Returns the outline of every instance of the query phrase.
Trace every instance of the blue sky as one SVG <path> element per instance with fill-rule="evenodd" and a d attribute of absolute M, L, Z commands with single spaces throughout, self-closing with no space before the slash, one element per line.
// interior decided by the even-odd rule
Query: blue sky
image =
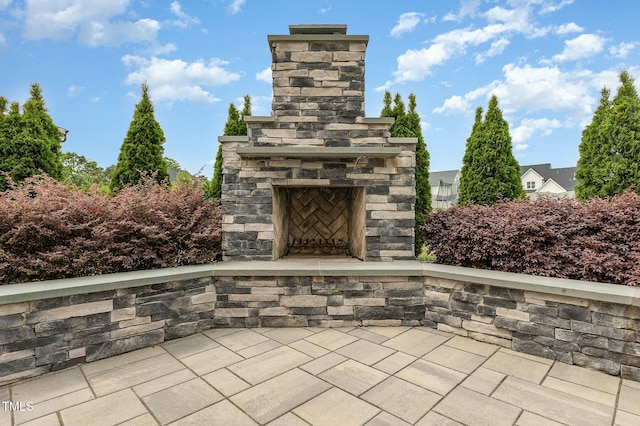
<path fill-rule="evenodd" d="M 576 165 L 581 132 L 590 121 L 603 86 L 617 90 L 619 70 L 626 69 L 636 78 L 640 73 L 640 33 L 637 29 L 640 2 L 587 0 L 465 0 L 461 1 L 259 0 L 0 0 L 0 94 L 12 101 L 25 102 L 32 82 L 40 82 L 50 113 L 56 124 L 70 131 L 62 149 L 84 155 L 104 167 L 115 163 L 140 93 L 140 83 L 148 81 L 157 118 L 166 135 L 165 154 L 179 162 L 187 170 L 211 176 L 218 136 L 222 133 L 230 101 L 240 106 L 243 94 L 253 97 L 253 115 L 269 115 L 271 106 L 270 57 L 267 34 L 288 34 L 289 24 L 348 24 L 348 34 L 368 34 L 370 39 L 366 57 L 366 116 L 379 116 L 384 90 L 416 95 L 433 172 L 460 167 L 476 106 L 486 107 L 490 94 L 496 94 L 512 134 L 514 153 L 521 165 L 551 162 L 556 168 Z"/>

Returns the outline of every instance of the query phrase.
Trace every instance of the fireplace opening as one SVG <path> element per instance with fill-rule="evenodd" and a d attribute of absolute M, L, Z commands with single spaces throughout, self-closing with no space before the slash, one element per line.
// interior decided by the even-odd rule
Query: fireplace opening
<path fill-rule="evenodd" d="M 273 255 L 275 260 L 283 257 L 308 256 L 330 256 L 353 257 L 361 260 L 365 259 L 365 227 L 366 221 L 365 192 L 363 187 L 332 187 L 322 186 L 299 187 L 273 186 L 273 210 L 274 232 Z"/>

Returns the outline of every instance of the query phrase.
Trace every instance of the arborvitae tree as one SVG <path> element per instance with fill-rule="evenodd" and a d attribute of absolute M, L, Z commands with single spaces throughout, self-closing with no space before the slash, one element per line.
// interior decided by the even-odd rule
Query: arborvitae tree
<path fill-rule="evenodd" d="M 216 156 L 214 167 L 214 172 L 212 180 L 206 193 L 206 198 L 221 198 L 221 188 L 223 179 L 222 170 L 222 164 L 223 160 L 222 155 L 222 145 L 219 146 Z"/>
<path fill-rule="evenodd" d="M 426 149 L 426 145 L 421 130 L 420 118 L 416 110 L 416 98 L 414 94 L 409 94 L 409 110 L 407 113 L 404 103 L 400 94 L 396 94 L 393 101 L 393 109 L 391 106 L 391 94 L 386 91 L 383 100 L 383 108 L 381 114 L 382 117 L 394 117 L 395 121 L 390 130 L 391 137 L 415 137 L 419 139 L 416 148 L 416 165 L 415 169 L 416 191 L 415 216 L 416 220 L 415 235 L 415 249 L 416 255 L 420 253 L 424 244 L 423 238 L 423 234 L 420 228 L 424 223 L 424 214 L 430 210 L 431 206 L 431 192 L 429 181 L 429 155 Z"/>
<path fill-rule="evenodd" d="M 576 175 L 579 182 L 576 188 L 576 195 L 581 199 L 586 199 L 594 196 L 607 197 L 622 193 L 631 188 L 636 192 L 640 194 L 640 99 L 634 85 L 634 80 L 626 70 L 620 73 L 621 86 L 612 102 L 608 101 L 608 90 L 603 89 L 601 100 L 591 124 L 584 130 L 580 147 L 580 158 Z"/>
<path fill-rule="evenodd" d="M 472 127 L 472 131 L 466 142 L 466 149 L 464 154 L 458 193 L 458 203 L 463 205 L 472 200 L 471 195 L 476 193 L 481 190 L 480 186 L 482 182 L 478 179 L 472 179 L 472 174 L 475 169 L 479 168 L 482 160 L 479 156 L 475 158 L 474 153 L 478 151 L 480 143 L 482 130 L 482 125 L 483 107 L 476 107 L 474 123 Z"/>
<path fill-rule="evenodd" d="M 247 127 L 243 117 L 251 115 L 251 99 L 249 95 L 244 95 L 244 104 L 242 112 L 239 112 L 233 103 L 230 104 L 228 111 L 228 117 L 224 129 L 223 136 L 242 136 L 247 135 Z M 216 198 L 221 198 L 221 188 L 223 179 L 222 170 L 222 145 L 219 145 L 214 166 L 214 174 L 207 193 L 207 197 Z"/>
<path fill-rule="evenodd" d="M 612 103 L 610 99 L 610 89 L 603 87 L 598 107 L 596 109 L 591 123 L 583 129 L 581 141 L 579 148 L 580 156 L 577 165 L 576 178 L 578 182 L 575 187 L 576 197 L 581 200 L 585 200 L 591 198 L 599 193 L 605 182 L 605 177 L 602 173 L 606 170 L 601 162 L 606 158 L 605 151 L 609 149 L 609 144 L 610 136 L 606 127 L 610 121 L 608 117 L 611 113 Z"/>
<path fill-rule="evenodd" d="M 463 160 L 459 197 L 459 204 L 472 203 L 486 205 L 492 205 L 501 200 L 522 198 L 526 196 L 521 184 L 519 164 L 513 155 L 511 139 L 507 122 L 503 119 L 501 110 L 499 109 L 497 98 L 494 94 L 490 100 L 484 121 L 480 123 L 481 109 L 476 110 L 476 118 L 471 136 L 467 141 L 467 146 Z"/>
<path fill-rule="evenodd" d="M 385 93 L 383 99 L 383 108 L 381 112 L 381 117 L 393 117 L 393 111 L 391 107 L 392 101 L 391 93 L 389 91 L 385 91 Z"/>
<path fill-rule="evenodd" d="M 0 101 L 3 118 L 0 124 L 0 170 L 8 172 L 14 181 L 19 182 L 42 171 L 55 179 L 61 179 L 62 173 L 61 142 L 61 134 L 59 129 L 54 123 L 47 111 L 40 86 L 35 82 L 31 87 L 29 99 L 25 102 L 21 113 L 19 104 L 15 102 L 11 104 L 8 114 L 4 117 L 7 101 L 3 97 Z M 0 190 L 4 190 L 6 186 L 5 178 L 0 178 Z"/>
<path fill-rule="evenodd" d="M 407 115 L 408 127 L 413 130 L 414 134 L 418 139 L 416 147 L 416 164 L 415 169 L 416 191 L 416 200 L 415 211 L 416 215 L 415 236 L 415 250 L 417 256 L 420 253 L 424 244 L 423 235 L 421 228 L 424 224 L 424 215 L 431 210 L 431 189 L 429 181 L 429 170 L 430 158 L 421 129 L 420 118 L 416 110 L 416 98 L 414 94 L 409 94 L 409 111 Z"/>
<path fill-rule="evenodd" d="M 155 173 L 158 183 L 168 179 L 167 165 L 163 155 L 164 134 L 159 124 L 155 119 L 153 104 L 150 99 L 147 83 L 143 83 L 141 87 L 141 100 L 135 107 L 133 118 L 121 147 L 118 159 L 110 184 L 111 189 L 120 189 L 125 186 L 137 184 L 145 173 Z"/>

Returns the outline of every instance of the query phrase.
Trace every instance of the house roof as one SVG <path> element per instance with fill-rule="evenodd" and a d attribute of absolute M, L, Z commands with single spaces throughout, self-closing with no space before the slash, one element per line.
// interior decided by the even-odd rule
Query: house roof
<path fill-rule="evenodd" d="M 527 165 L 521 166 L 521 176 L 530 169 L 534 170 L 537 173 L 546 181 L 552 179 L 567 191 L 572 191 L 577 182 L 575 178 L 576 167 L 552 168 L 550 163 L 543 163 L 545 164 Z"/>
<path fill-rule="evenodd" d="M 568 167 L 562 168 L 551 169 L 549 178 L 552 179 L 566 190 L 569 191 L 573 191 L 576 184 L 577 184 L 577 180 L 575 178 L 575 174 L 578 167 Z"/>
<path fill-rule="evenodd" d="M 525 165 L 520 167 L 520 174 L 521 176 L 525 174 L 529 169 L 533 170 L 541 176 L 541 177 L 546 178 L 549 173 L 549 171 L 551 168 L 551 164 L 549 163 L 543 163 L 545 164 Z"/>
<path fill-rule="evenodd" d="M 550 163 L 541 163 L 543 164 L 526 165 L 520 166 L 520 175 L 522 176 L 530 169 L 534 171 L 543 178 L 545 182 L 551 179 L 556 183 L 563 187 L 567 191 L 573 191 L 577 182 L 575 178 L 577 167 L 552 168 Z M 459 174 L 459 170 L 449 170 L 447 171 L 431 172 L 429 176 L 429 181 L 432 187 L 439 186 L 441 181 L 445 184 L 450 184 L 457 183 L 456 178 Z M 528 192 L 535 192 L 535 190 L 527 191 Z"/>

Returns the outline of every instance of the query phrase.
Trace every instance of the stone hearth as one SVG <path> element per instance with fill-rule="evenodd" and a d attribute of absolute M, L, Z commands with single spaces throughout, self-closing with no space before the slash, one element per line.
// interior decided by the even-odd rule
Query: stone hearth
<path fill-rule="evenodd" d="M 223 149 L 223 260 L 274 260 L 284 257 L 315 255 L 340 257 L 349 256 L 366 261 L 385 261 L 413 259 L 415 212 L 415 138 L 391 138 L 389 131 L 393 118 L 365 118 L 364 113 L 364 58 L 369 36 L 347 34 L 345 25 L 291 25 L 289 35 L 269 35 L 268 40 L 272 55 L 273 99 L 271 115 L 246 117 L 248 137 L 218 137 Z"/>

